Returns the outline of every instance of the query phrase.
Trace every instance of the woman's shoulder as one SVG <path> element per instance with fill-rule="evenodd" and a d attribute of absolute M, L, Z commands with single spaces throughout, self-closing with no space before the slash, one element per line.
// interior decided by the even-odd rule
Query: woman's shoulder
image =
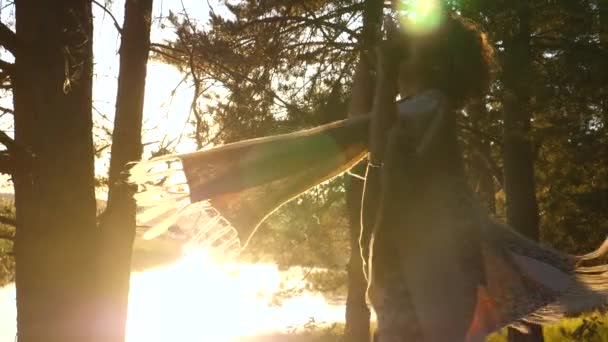
<path fill-rule="evenodd" d="M 398 110 L 400 116 L 413 116 L 438 111 L 446 99 L 446 96 L 439 90 L 432 89 L 432 90 L 425 91 L 418 94 L 401 100 L 397 102 Z"/>

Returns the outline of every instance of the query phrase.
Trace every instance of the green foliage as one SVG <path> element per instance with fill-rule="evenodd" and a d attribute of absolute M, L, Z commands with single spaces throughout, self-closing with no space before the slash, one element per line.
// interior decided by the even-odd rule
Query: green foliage
<path fill-rule="evenodd" d="M 318 267 L 337 269 L 344 269 L 349 251 L 348 223 L 345 213 L 345 206 L 343 176 L 314 188 L 297 199 L 286 204 L 274 213 L 262 225 L 254 235 L 244 254 L 243 258 L 252 261 L 269 261 L 276 262 L 282 268 L 293 266 Z"/>
<path fill-rule="evenodd" d="M 545 342 L 599 342 L 608 340 L 608 317 L 595 314 L 581 318 L 564 320 L 558 324 L 549 326 L 544 328 Z M 341 332 L 344 326 L 340 324 L 336 324 L 329 326 L 320 326 L 310 322 L 307 326 L 287 334 L 281 334 L 265 335 L 239 339 L 234 342 L 308 342 L 312 341 L 325 342 L 336 342 L 341 341 Z M 486 340 L 486 342 L 506 342 L 506 328 L 501 331 L 491 335 Z"/>
<path fill-rule="evenodd" d="M 578 318 L 566 319 L 554 325 L 550 325 L 543 328 L 544 337 L 546 342 L 578 342 L 582 341 L 589 342 L 600 342 L 608 340 L 608 315 L 596 313 L 590 315 L 586 315 Z M 489 336 L 486 342 L 506 342 L 507 338 L 506 329 L 502 329 L 501 331 Z"/>
<path fill-rule="evenodd" d="M 608 340 L 608 316 L 592 315 L 590 316 L 574 319 L 566 320 L 555 326 L 550 326 L 545 329 L 545 334 L 549 340 L 574 342 L 576 341 L 599 342 Z"/>
<path fill-rule="evenodd" d="M 477 130 L 489 138 L 491 162 L 498 171 L 501 165 L 502 103 L 504 96 L 504 82 L 508 79 L 525 79 L 529 100 L 528 107 L 522 109 L 532 112 L 532 131 L 529 138 L 535 147 L 536 192 L 541 216 L 541 240 L 558 248 L 573 253 L 581 253 L 596 248 L 605 237 L 608 225 L 608 122 L 608 104 L 605 99 L 608 91 L 608 41 L 598 39 L 598 32 L 608 26 L 608 18 L 602 18 L 594 1 L 579 0 L 575 1 L 538 1 L 531 3 L 530 70 L 511 74 L 500 73 L 498 79 L 486 101 L 488 112 L 486 117 L 475 116 Z M 510 49 L 517 20 L 512 2 L 464 0 L 452 4 L 465 15 L 480 23 L 496 46 L 499 61 L 503 62 Z M 469 153 L 479 152 L 479 144 L 475 144 L 477 133 L 464 136 L 469 142 Z M 499 201 L 505 199 L 497 187 L 497 207 L 499 216 L 504 215 Z"/>

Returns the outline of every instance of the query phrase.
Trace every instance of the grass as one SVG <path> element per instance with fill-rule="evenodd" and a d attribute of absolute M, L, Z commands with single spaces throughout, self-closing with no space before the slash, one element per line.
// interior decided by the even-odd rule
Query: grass
<path fill-rule="evenodd" d="M 544 332 L 545 342 L 603 342 L 608 341 L 608 315 L 596 313 L 576 318 L 566 319 L 557 324 L 544 327 Z M 272 333 L 240 338 L 232 342 L 348 342 L 342 340 L 344 324 L 334 324 L 330 326 L 314 326 L 312 324 L 290 332 L 280 333 Z M 506 328 L 488 337 L 487 342 L 506 342 Z"/>
<path fill-rule="evenodd" d="M 587 315 L 578 318 L 566 319 L 556 325 L 549 326 L 544 329 L 544 333 L 548 342 L 573 342 L 577 341 L 596 342 L 608 341 L 608 315 L 596 313 L 595 314 Z"/>
<path fill-rule="evenodd" d="M 545 342 L 603 342 L 608 341 L 608 315 L 597 313 L 586 315 L 577 318 L 565 319 L 554 325 L 544 326 L 543 331 Z M 501 331 L 490 336 L 485 342 L 506 342 L 507 338 L 506 329 L 502 329 Z"/>
<path fill-rule="evenodd" d="M 296 329 L 290 332 L 262 334 L 249 337 L 244 337 L 231 341 L 234 342 L 337 342 L 342 340 L 344 325 L 338 323 L 327 326 L 320 326 L 312 324 L 305 325 L 304 327 Z"/>

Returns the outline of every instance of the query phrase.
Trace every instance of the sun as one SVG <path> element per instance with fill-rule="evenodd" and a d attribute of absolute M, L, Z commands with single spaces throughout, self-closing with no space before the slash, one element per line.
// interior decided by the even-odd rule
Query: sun
<path fill-rule="evenodd" d="M 412 34 L 424 34 L 432 32 L 439 26 L 441 18 L 442 6 L 440 0 L 402 0 L 398 6 L 398 11 L 401 15 L 400 20 L 402 28 Z"/>

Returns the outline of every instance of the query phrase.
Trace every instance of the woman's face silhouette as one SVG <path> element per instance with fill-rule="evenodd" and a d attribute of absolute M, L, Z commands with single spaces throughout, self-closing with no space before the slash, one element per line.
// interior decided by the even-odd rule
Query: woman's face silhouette
<path fill-rule="evenodd" d="M 432 87 L 428 68 L 429 68 L 428 54 L 425 54 L 424 51 L 429 48 L 429 44 L 428 40 L 411 37 L 408 42 L 407 52 L 399 67 L 399 92 L 402 98 L 409 97 L 428 89 Z"/>

